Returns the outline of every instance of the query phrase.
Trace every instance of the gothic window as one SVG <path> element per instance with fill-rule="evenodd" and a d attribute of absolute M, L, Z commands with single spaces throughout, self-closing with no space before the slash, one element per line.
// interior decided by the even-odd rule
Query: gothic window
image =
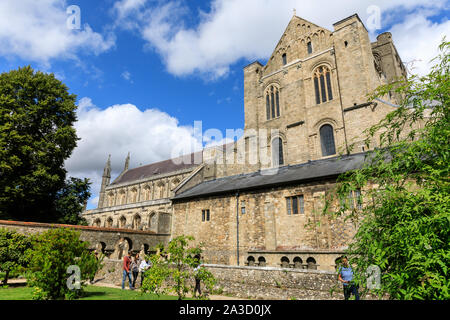
<path fill-rule="evenodd" d="M 137 214 L 136 214 L 133 219 L 133 224 L 132 228 L 136 230 L 138 230 L 141 224 L 141 217 Z"/>
<path fill-rule="evenodd" d="M 328 156 L 333 155 L 336 153 L 335 148 L 334 136 L 333 132 L 333 128 L 331 125 L 327 124 L 323 125 L 320 129 L 320 137 L 322 153 L 322 156 Z"/>
<path fill-rule="evenodd" d="M 126 222 L 127 222 L 125 217 L 123 216 L 122 216 L 119 221 L 119 227 L 121 228 L 125 228 L 126 224 Z"/>
<path fill-rule="evenodd" d="M 312 45 L 311 41 L 310 40 L 307 44 L 307 50 L 308 54 L 311 54 L 313 52 Z"/>
<path fill-rule="evenodd" d="M 273 140 L 272 145 L 272 156 L 273 166 L 276 167 L 281 166 L 284 164 L 283 147 L 283 142 L 281 138 L 277 138 Z"/>
<path fill-rule="evenodd" d="M 151 196 L 150 198 L 151 194 L 151 190 L 149 186 L 145 186 L 144 189 L 144 201 L 146 201 L 150 200 Z"/>
<path fill-rule="evenodd" d="M 101 221 L 98 217 L 94 222 L 94 226 L 96 227 L 100 227 L 101 225 Z"/>
<path fill-rule="evenodd" d="M 267 120 L 270 120 L 274 118 L 280 117 L 280 97 L 279 90 L 278 88 L 274 86 L 270 86 L 266 91 L 266 116 Z"/>
<path fill-rule="evenodd" d="M 131 191 L 131 203 L 135 203 L 137 200 L 137 189 L 135 188 L 134 187 Z"/>
<path fill-rule="evenodd" d="M 109 217 L 106 222 L 106 227 L 110 227 L 109 228 L 113 227 L 113 219 L 110 217 Z"/>
<path fill-rule="evenodd" d="M 316 69 L 314 73 L 314 84 L 315 92 L 316 104 L 324 103 L 333 99 L 331 81 L 331 73 L 329 67 L 321 66 Z"/>
<path fill-rule="evenodd" d="M 286 65 L 287 63 L 287 55 L 285 52 L 282 56 L 283 65 Z"/>

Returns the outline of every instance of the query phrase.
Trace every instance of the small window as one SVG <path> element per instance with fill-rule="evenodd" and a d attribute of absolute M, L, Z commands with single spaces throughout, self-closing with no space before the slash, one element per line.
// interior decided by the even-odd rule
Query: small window
<path fill-rule="evenodd" d="M 202 210 L 202 222 L 209 221 L 210 221 L 210 210 L 208 209 L 204 209 L 206 210 Z"/>
<path fill-rule="evenodd" d="M 288 215 L 294 214 L 304 214 L 304 196 L 302 195 L 297 195 L 299 196 L 288 197 L 286 198 L 287 212 Z"/>
<path fill-rule="evenodd" d="M 310 42 L 307 43 L 307 48 L 308 54 L 311 54 L 313 51 L 312 47 L 312 43 Z"/>
<path fill-rule="evenodd" d="M 282 55 L 283 66 L 284 65 L 288 64 L 287 63 L 287 54 L 286 53 Z"/>
<path fill-rule="evenodd" d="M 241 214 L 245 214 L 245 201 L 241 201 Z"/>

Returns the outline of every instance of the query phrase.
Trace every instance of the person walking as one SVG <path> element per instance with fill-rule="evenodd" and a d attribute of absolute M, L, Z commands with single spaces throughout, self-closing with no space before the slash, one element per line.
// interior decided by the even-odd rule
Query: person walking
<path fill-rule="evenodd" d="M 145 271 L 149 269 L 152 266 L 144 259 L 143 258 L 139 266 L 139 270 L 141 274 L 141 288 L 143 283 L 145 272 Z"/>
<path fill-rule="evenodd" d="M 134 290 L 135 289 L 133 285 L 132 286 L 131 271 L 131 258 L 132 254 L 130 250 L 128 253 L 128 255 L 124 256 L 123 263 L 123 272 L 122 289 L 125 289 L 125 281 L 128 276 L 130 290 Z"/>
<path fill-rule="evenodd" d="M 356 285 L 353 281 L 353 271 L 350 265 L 349 265 L 347 257 L 343 256 L 342 261 L 343 266 L 340 267 L 338 272 L 339 276 L 338 277 L 339 281 L 343 283 L 343 287 L 344 295 L 345 300 L 348 300 L 352 294 L 355 296 L 355 300 L 359 300 L 358 285 Z"/>
<path fill-rule="evenodd" d="M 131 269 L 133 277 L 133 288 L 135 288 L 135 284 L 139 274 L 139 268 L 141 261 L 140 257 L 138 252 L 133 258 L 131 264 Z"/>
<path fill-rule="evenodd" d="M 197 261 L 196 265 L 194 269 L 195 286 L 194 291 L 194 299 L 196 296 L 197 291 L 201 297 L 202 294 L 201 291 L 201 286 L 199 274 L 201 266 L 202 266 L 200 262 L 200 258 L 201 257 L 197 256 L 195 258 Z"/>

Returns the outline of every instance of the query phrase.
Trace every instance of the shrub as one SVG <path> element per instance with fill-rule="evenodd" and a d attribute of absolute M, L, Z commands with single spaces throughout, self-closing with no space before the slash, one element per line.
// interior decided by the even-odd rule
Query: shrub
<path fill-rule="evenodd" d="M 17 274 L 19 270 L 27 266 L 27 261 L 25 253 L 27 249 L 31 247 L 30 239 L 26 236 L 18 233 L 14 231 L 10 231 L 6 229 L 2 228 L 0 231 L 0 271 L 4 271 L 3 281 L 2 285 L 7 285 L 8 278 L 13 274 Z"/>
<path fill-rule="evenodd" d="M 29 284 L 35 288 L 34 295 L 34 299 L 73 299 L 79 297 L 87 281 L 93 278 L 100 267 L 102 259 L 97 259 L 94 255 L 88 248 L 88 243 L 79 239 L 80 233 L 71 229 L 61 228 L 51 229 L 41 234 L 33 236 L 33 250 L 28 251 L 30 266 L 28 277 Z M 79 288 L 75 287 L 74 289 L 69 288 L 72 274 L 68 273 L 68 267 L 73 265 L 79 267 L 80 271 L 79 284 Z"/>

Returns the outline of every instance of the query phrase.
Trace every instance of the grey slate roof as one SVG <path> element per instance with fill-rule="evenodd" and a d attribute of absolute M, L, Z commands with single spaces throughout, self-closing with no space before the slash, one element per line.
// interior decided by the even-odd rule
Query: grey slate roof
<path fill-rule="evenodd" d="M 196 152 L 186 156 L 182 156 L 177 158 L 165 160 L 136 168 L 127 170 L 123 175 L 121 175 L 115 180 L 110 184 L 112 185 L 135 181 L 143 179 L 152 177 L 157 175 L 169 173 L 191 168 L 195 167 L 201 164 L 203 160 L 202 157 L 202 151 Z"/>
<path fill-rule="evenodd" d="M 173 201 L 199 197 L 217 195 L 255 189 L 273 187 L 281 185 L 291 184 L 312 181 L 329 177 L 334 177 L 345 172 L 356 169 L 361 168 L 367 153 L 360 153 L 347 156 L 342 156 L 320 160 L 312 161 L 298 165 L 281 167 L 276 171 L 267 170 L 221 178 L 214 180 L 204 182 L 172 198 Z"/>

